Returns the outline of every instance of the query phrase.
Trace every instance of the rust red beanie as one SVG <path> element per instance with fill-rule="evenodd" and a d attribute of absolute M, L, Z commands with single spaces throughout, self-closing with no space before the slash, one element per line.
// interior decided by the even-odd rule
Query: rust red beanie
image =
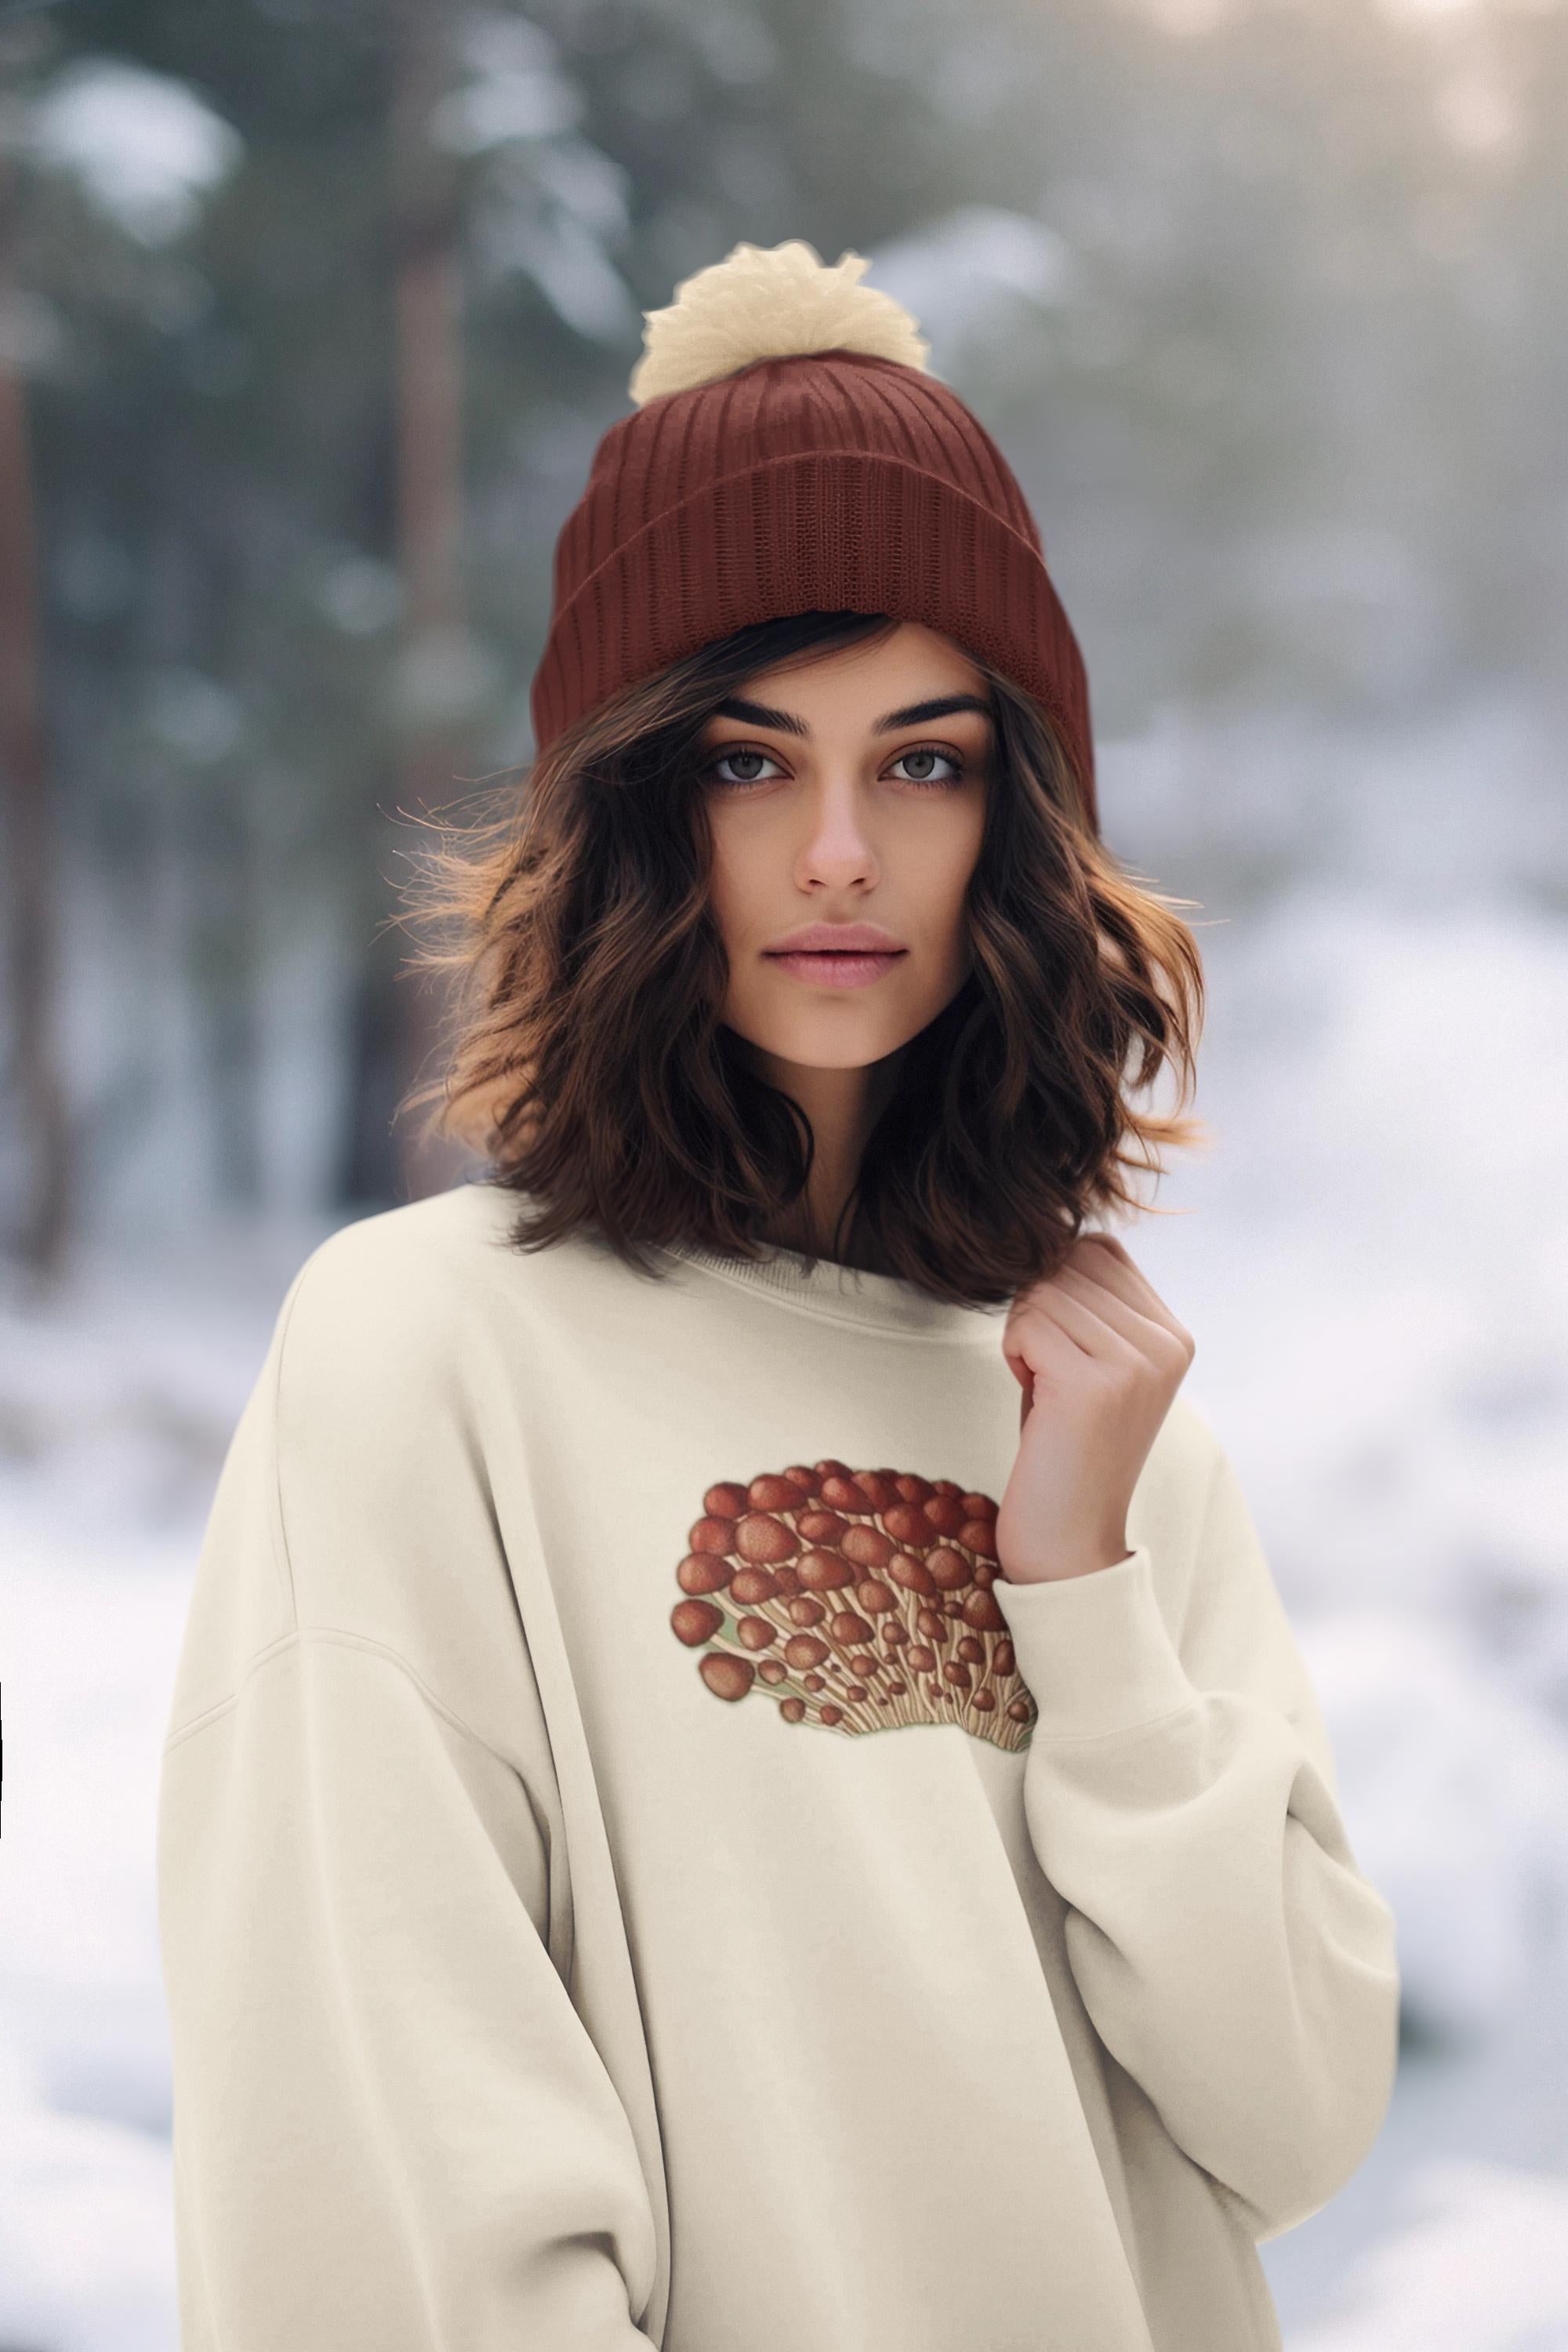
<path fill-rule="evenodd" d="M 647 352 L 631 383 L 642 404 L 603 435 L 584 495 L 561 530 L 554 556 L 552 618 L 531 696 L 537 751 L 610 694 L 750 624 L 812 610 L 876 612 L 936 628 L 1038 698 L 1056 721 L 1079 774 L 1090 824 L 1098 826 L 1087 675 L 1078 643 L 1045 565 L 1041 537 L 1007 461 L 961 398 L 927 371 L 914 320 L 888 297 L 856 283 L 867 262 L 848 254 L 830 271 L 806 245 L 738 247 L 726 261 L 682 283 L 672 309 L 648 314 Z"/>

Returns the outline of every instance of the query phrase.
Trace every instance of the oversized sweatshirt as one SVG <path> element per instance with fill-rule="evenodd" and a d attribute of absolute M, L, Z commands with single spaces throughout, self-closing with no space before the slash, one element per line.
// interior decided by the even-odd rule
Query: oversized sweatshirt
<path fill-rule="evenodd" d="M 338 1231 L 295 1276 L 222 1471 L 195 1581 L 159 1785 L 158 1910 L 173 2049 L 176 2223 L 184 2352 L 1258 2352 L 1280 2341 L 1257 2244 L 1321 2209 L 1362 2162 L 1384 2119 L 1396 2060 L 1398 1991 L 1393 1916 L 1349 1847 L 1322 1720 L 1236 1475 L 1205 1419 L 1178 1394 L 1133 1492 L 1124 1560 L 1069 1580 L 1012 1584 L 996 1562 L 994 1517 L 1018 1443 L 1019 1390 L 1001 1354 L 1002 1311 L 943 1305 L 910 1285 L 777 1251 L 755 1265 L 683 1249 L 640 1274 L 588 1238 L 527 1254 L 508 1244 L 514 1197 L 478 1181 Z"/>

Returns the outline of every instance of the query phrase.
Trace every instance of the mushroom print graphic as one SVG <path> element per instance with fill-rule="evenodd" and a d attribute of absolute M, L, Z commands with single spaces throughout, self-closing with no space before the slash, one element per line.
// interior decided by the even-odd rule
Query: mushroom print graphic
<path fill-rule="evenodd" d="M 1026 1747 L 1037 1709 L 1016 1672 L 1013 1645 L 992 1591 L 997 1573 L 994 1500 L 953 1482 L 886 1469 L 854 1471 L 837 1459 L 709 1486 L 676 1576 L 683 1595 L 669 1614 L 676 1638 L 695 1651 L 700 1680 L 716 1697 L 735 1702 L 756 1691 L 776 1698 L 780 1717 L 853 1735 L 921 1723 L 956 1724 L 1007 1750 Z"/>

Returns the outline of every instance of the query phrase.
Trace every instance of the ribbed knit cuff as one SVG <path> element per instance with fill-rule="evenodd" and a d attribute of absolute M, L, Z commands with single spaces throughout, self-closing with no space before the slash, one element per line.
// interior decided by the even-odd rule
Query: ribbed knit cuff
<path fill-rule="evenodd" d="M 1081 775 L 1091 821 L 1098 822 L 1087 680 L 1080 649 L 1038 546 L 984 501 L 909 457 L 850 449 L 805 447 L 696 484 L 566 583 L 558 580 L 554 610 L 530 696 L 536 754 L 606 696 L 750 624 L 814 609 L 882 613 L 939 630 L 1037 695 L 1061 726 Z"/>
<path fill-rule="evenodd" d="M 1146 1546 L 1139 1545 L 1115 1565 L 1068 1579 L 1016 1584 L 999 1575 L 990 1590 L 1009 1628 L 1020 1675 L 1039 1709 L 1033 1737 L 1081 1738 L 1134 1729 L 1199 1698 L 1167 1630 L 1153 1591 L 1152 1557 Z"/>

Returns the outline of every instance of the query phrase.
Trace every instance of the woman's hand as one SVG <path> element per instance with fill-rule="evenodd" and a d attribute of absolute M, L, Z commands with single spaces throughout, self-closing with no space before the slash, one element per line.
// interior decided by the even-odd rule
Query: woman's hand
<path fill-rule="evenodd" d="M 1017 1295 L 1002 1336 L 1005 1357 L 1023 1390 L 1018 1454 L 999 1507 L 995 1533 L 1004 1576 L 1011 1582 L 1027 1582 L 1077 1576 L 1116 1563 L 1129 1555 L 1124 1522 L 1134 1486 L 1157 1433 L 1194 1354 L 1194 1341 L 1151 1286 L 1121 1243 L 1108 1234 L 1080 1234 L 1057 1274 Z"/>

